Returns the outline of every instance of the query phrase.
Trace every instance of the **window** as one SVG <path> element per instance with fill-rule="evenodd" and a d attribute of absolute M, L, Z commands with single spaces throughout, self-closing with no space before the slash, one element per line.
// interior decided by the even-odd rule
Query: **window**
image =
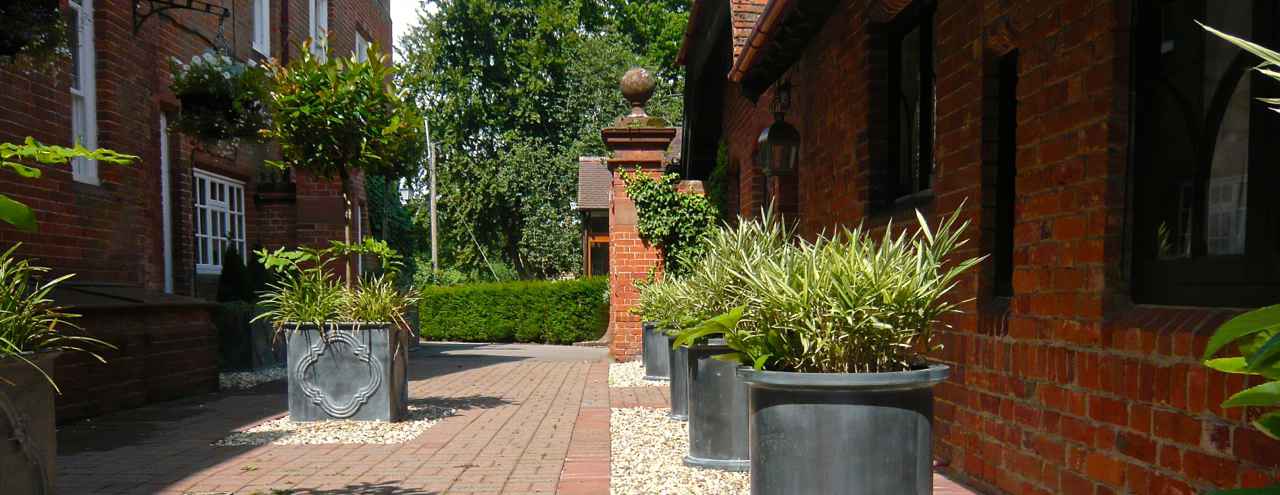
<path fill-rule="evenodd" d="M 247 259 L 244 225 L 244 183 L 196 169 L 193 174 L 193 190 L 195 201 L 193 226 L 195 234 L 196 262 L 198 273 L 220 273 L 223 265 L 222 255 L 227 247 L 233 247 Z"/>
<path fill-rule="evenodd" d="M 73 15 L 74 25 L 70 31 L 72 63 L 72 71 L 71 98 L 72 142 L 90 149 L 97 149 L 96 74 L 96 61 L 94 37 L 93 0 L 72 0 L 69 4 Z M 97 161 L 77 158 L 72 161 L 72 176 L 74 181 L 97 185 L 99 182 Z"/>
<path fill-rule="evenodd" d="M 992 295 L 996 297 L 1011 297 L 1013 293 L 1012 281 L 1014 265 L 1013 260 L 1016 192 L 1017 110 L 1018 52 L 1015 50 L 997 58 L 987 69 L 987 89 L 984 104 L 984 134 L 983 207 L 988 213 L 984 218 L 985 239 L 989 239 L 992 271 Z"/>
<path fill-rule="evenodd" d="M 254 50 L 261 54 L 269 57 L 271 55 L 270 36 L 270 0 L 254 0 L 253 7 L 253 46 Z"/>
<path fill-rule="evenodd" d="M 326 52 L 328 44 L 328 0 L 310 0 L 309 36 L 313 40 L 312 47 L 313 54 L 323 60 L 326 56 Z"/>
<path fill-rule="evenodd" d="M 362 35 L 363 34 L 357 32 L 355 36 L 355 56 L 357 61 L 364 62 L 368 60 L 367 51 L 368 53 L 369 43 Z"/>
<path fill-rule="evenodd" d="M 890 98 L 889 123 L 889 163 L 892 168 L 891 197 L 902 198 L 931 189 L 933 171 L 934 103 L 934 75 L 932 2 L 917 0 L 890 23 L 889 77 L 888 84 Z"/>
<path fill-rule="evenodd" d="M 1276 114 L 1254 98 L 1280 96 L 1276 83 L 1249 70 L 1260 60 L 1200 29 L 1195 20 L 1268 46 L 1277 46 L 1277 6 L 1271 1 L 1210 2 L 1205 0 L 1147 0 L 1138 3 L 1133 59 L 1137 65 L 1133 162 L 1135 223 L 1133 237 L 1134 298 L 1138 302 L 1208 306 L 1250 307 L 1273 303 L 1280 298 L 1280 256 L 1278 252 L 1280 203 L 1270 189 L 1280 181 L 1273 138 L 1280 130 Z"/>

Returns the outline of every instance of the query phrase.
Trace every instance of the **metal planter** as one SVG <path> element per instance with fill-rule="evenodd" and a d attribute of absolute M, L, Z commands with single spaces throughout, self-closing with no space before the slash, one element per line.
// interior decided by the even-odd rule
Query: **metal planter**
<path fill-rule="evenodd" d="M 334 420 L 399 421 L 407 414 L 407 334 L 388 323 L 334 323 L 326 326 L 322 332 L 320 327 L 309 325 L 287 330 L 288 364 L 288 393 L 290 419 L 294 421 Z"/>
<path fill-rule="evenodd" d="M 731 350 L 721 342 L 713 341 L 711 343 L 694 345 L 687 348 L 689 367 L 688 417 L 689 425 L 689 454 L 684 458 L 684 463 L 691 466 L 736 471 L 746 471 L 749 467 L 748 416 L 748 395 L 746 385 L 736 372 L 737 364 L 711 358 L 715 355 L 727 353 Z"/>
<path fill-rule="evenodd" d="M 887 493 L 928 495 L 932 493 L 931 447 L 933 398 L 932 387 L 948 377 L 949 366 L 937 365 L 921 370 L 887 373 L 798 373 L 758 371 L 743 367 L 738 370 L 750 391 L 751 494 L 758 495 L 808 493 Z"/>
<path fill-rule="evenodd" d="M 643 339 L 642 344 L 642 357 L 645 370 L 645 379 L 654 380 L 668 380 L 670 376 L 669 361 L 670 350 L 665 333 L 658 329 L 653 322 L 642 322 Z"/>
<path fill-rule="evenodd" d="M 688 356 L 688 349 L 682 346 L 669 352 L 669 359 L 671 375 L 669 388 L 671 411 L 669 415 L 671 418 L 683 421 L 688 419 L 689 389 L 689 374 L 690 362 Z M 675 341 L 675 336 L 668 336 L 667 341 L 667 346 L 670 350 Z"/>
<path fill-rule="evenodd" d="M 10 357 L 0 359 L 0 408 L 0 485 L 5 493 L 38 494 L 53 494 L 55 488 L 56 436 L 54 398 L 53 389 L 41 373 L 20 359 Z M 53 373 L 56 353 L 48 352 L 25 356 L 48 373 Z"/>

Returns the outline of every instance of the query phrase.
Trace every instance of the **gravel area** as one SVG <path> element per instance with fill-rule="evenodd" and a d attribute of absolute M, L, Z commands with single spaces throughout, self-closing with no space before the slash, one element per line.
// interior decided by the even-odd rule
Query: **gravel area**
<path fill-rule="evenodd" d="M 434 406 L 416 406 L 410 403 L 407 420 L 401 422 L 357 421 L 342 420 L 330 421 L 302 422 L 295 423 L 289 420 L 287 415 L 267 421 L 244 430 L 235 432 L 212 444 L 216 446 L 276 445 L 359 444 L 396 444 L 411 440 L 444 418 L 456 414 L 456 409 Z"/>
<path fill-rule="evenodd" d="M 245 372 L 224 372 L 219 374 L 219 384 L 221 390 L 245 390 L 256 386 L 260 384 L 285 379 L 287 375 L 287 370 L 283 367 L 279 367 Z"/>
<path fill-rule="evenodd" d="M 611 410 L 611 494 L 616 495 L 679 494 L 714 494 L 719 495 L 746 494 L 750 492 L 749 473 L 693 468 L 683 465 L 683 457 L 688 453 L 688 439 L 686 423 L 668 418 L 666 409 L 640 408 L 616 408 Z"/>
<path fill-rule="evenodd" d="M 642 362 L 638 360 L 620 363 L 611 363 L 609 371 L 609 387 L 661 386 L 669 384 L 667 381 L 649 380 L 644 379 L 644 366 Z"/>

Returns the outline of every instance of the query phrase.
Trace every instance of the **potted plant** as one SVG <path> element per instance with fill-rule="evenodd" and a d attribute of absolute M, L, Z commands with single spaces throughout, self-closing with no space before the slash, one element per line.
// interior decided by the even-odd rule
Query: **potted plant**
<path fill-rule="evenodd" d="M 327 249 L 302 248 L 297 250 L 259 250 L 257 254 L 265 266 L 279 275 L 259 300 L 264 312 L 254 318 L 271 320 L 277 332 L 285 337 L 287 347 L 289 411 L 292 421 L 309 421 L 333 419 L 400 421 L 407 412 L 407 346 L 409 326 L 402 315 L 417 299 L 411 292 L 398 289 L 395 282 L 399 257 L 384 242 L 367 239 L 361 244 L 334 243 Z M 353 284 L 343 284 L 329 266 L 338 258 L 353 255 L 372 255 L 378 257 L 385 268 L 384 274 L 364 278 Z"/>
<path fill-rule="evenodd" d="M 646 374 L 652 374 L 648 372 L 650 359 L 664 359 L 669 375 L 669 386 L 671 410 L 670 417 L 679 420 L 687 420 L 688 402 L 688 359 L 687 348 L 674 345 L 676 332 L 687 324 L 690 301 L 686 289 L 687 284 L 679 276 L 668 274 L 662 280 L 641 284 L 638 304 L 634 311 L 644 319 L 645 327 L 644 343 Z"/>
<path fill-rule="evenodd" d="M 958 304 L 946 297 L 962 274 L 982 259 L 948 260 L 964 243 L 958 210 L 933 230 L 917 211 L 918 227 L 910 234 L 887 227 L 883 237 L 875 240 L 862 227 L 811 241 L 778 239 L 778 229 L 742 229 L 766 245 L 780 243 L 785 247 L 774 255 L 755 258 L 748 269 L 733 273 L 732 286 L 742 305 L 685 333 L 682 340 L 722 335 L 730 351 L 719 357 L 741 364 L 737 371 L 749 386 L 752 494 L 813 493 L 931 493 L 932 387 L 948 376 L 949 368 L 925 359 L 937 346 L 932 333 L 943 315 L 957 310 Z"/>
<path fill-rule="evenodd" d="M 51 300 L 51 293 L 72 275 L 41 280 L 50 269 L 32 265 L 14 254 L 20 245 L 14 245 L 0 253 L 0 439 L 8 439 L 0 444 L 0 472 L 4 473 L 4 485 L 6 493 L 53 493 L 56 453 L 54 394 L 60 393 L 51 375 L 55 358 L 61 351 L 83 351 L 102 361 L 90 348 L 96 346 L 113 348 L 102 341 L 74 333 L 77 328 L 69 320 L 78 316 L 67 312 Z"/>
<path fill-rule="evenodd" d="M 669 380 L 671 376 L 670 359 L 671 348 L 668 341 L 666 332 L 660 327 L 658 322 L 663 311 L 669 307 L 668 295 L 670 286 L 659 280 L 636 281 L 639 296 L 636 305 L 629 311 L 642 319 L 642 361 L 645 372 L 644 378 L 650 380 Z"/>
<path fill-rule="evenodd" d="M 222 53 L 206 52 L 185 63 L 175 57 L 170 61 L 172 80 L 170 88 L 181 104 L 181 112 L 171 125 L 174 129 L 207 142 L 215 142 L 237 139 L 260 140 L 260 131 L 268 125 L 266 104 L 268 85 L 267 71 L 252 61 L 243 64 Z"/>

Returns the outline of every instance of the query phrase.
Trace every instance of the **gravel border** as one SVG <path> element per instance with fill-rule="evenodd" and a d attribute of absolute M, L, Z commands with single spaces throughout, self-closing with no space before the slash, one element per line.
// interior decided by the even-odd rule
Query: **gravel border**
<path fill-rule="evenodd" d="M 668 381 L 650 380 L 644 379 L 644 366 L 642 362 L 638 360 L 635 360 L 626 362 L 610 364 L 608 386 L 616 388 L 627 387 L 650 386 L 659 386 L 668 385 Z"/>
<path fill-rule="evenodd" d="M 274 367 L 254 371 L 236 372 L 223 372 L 219 374 L 219 385 L 221 390 L 244 390 L 252 388 L 263 383 L 271 382 L 285 379 L 287 376 L 287 370 L 283 367 Z"/>
<path fill-rule="evenodd" d="M 443 419 L 457 413 L 455 409 L 436 406 L 417 406 L 410 404 L 407 420 L 399 422 L 337 420 L 333 421 L 293 422 L 285 415 L 233 433 L 213 443 L 214 446 L 304 445 L 337 444 L 396 444 L 411 440 Z"/>
<path fill-rule="evenodd" d="M 685 494 L 713 494 L 717 495 L 750 494 L 750 473 L 686 467 L 682 461 L 688 450 L 687 423 L 668 418 L 666 409 L 642 408 L 613 408 L 611 412 L 610 430 L 611 434 L 611 476 L 610 487 L 612 495 Z"/>

